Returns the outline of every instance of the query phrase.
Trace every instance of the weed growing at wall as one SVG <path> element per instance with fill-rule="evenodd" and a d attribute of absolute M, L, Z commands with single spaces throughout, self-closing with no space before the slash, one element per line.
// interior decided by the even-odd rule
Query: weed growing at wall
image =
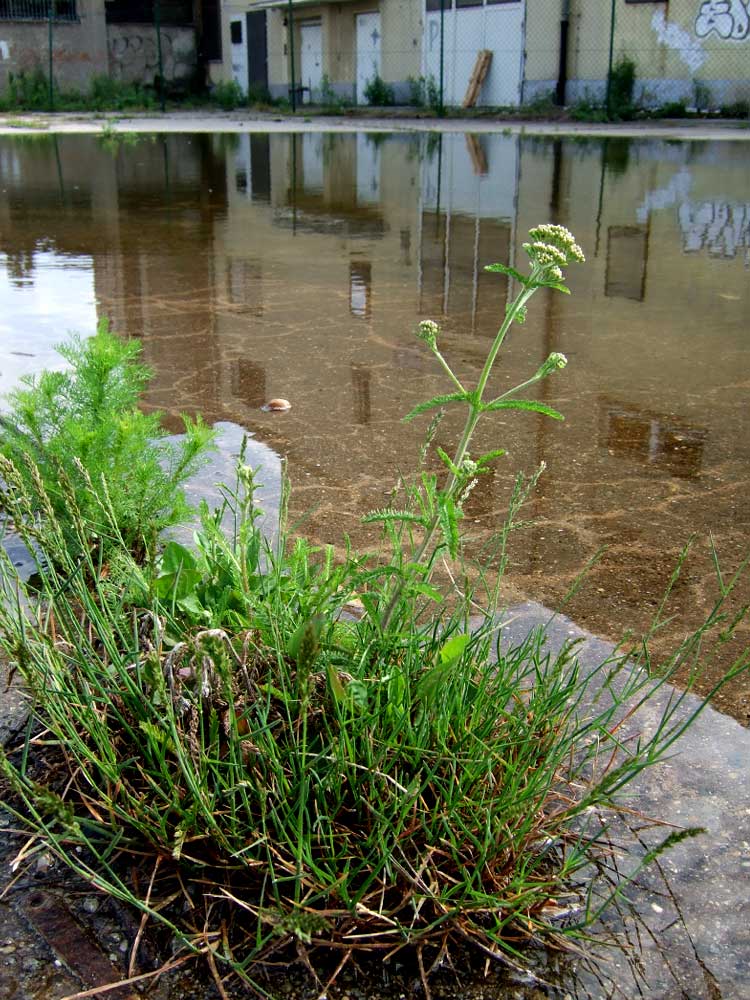
<path fill-rule="evenodd" d="M 413 407 L 407 419 L 431 416 L 424 452 L 430 451 L 443 410 L 464 410 L 465 426 L 451 453 L 435 448 L 442 476 L 419 469 L 401 481 L 391 504 L 367 518 L 384 529 L 381 556 L 316 547 L 286 532 L 284 496 L 277 542 L 269 544 L 259 532 L 255 475 L 240 454 L 236 483 L 222 487 L 223 503 L 215 513 L 203 506 L 193 548 L 169 541 L 143 561 L 122 530 L 101 448 L 85 454 L 73 478 L 44 472 L 50 435 L 39 435 L 0 459 L 5 509 L 37 560 L 37 579 L 28 589 L 0 548 L 0 645 L 26 680 L 36 720 L 20 750 L 0 754 L 4 804 L 31 836 L 98 888 L 135 905 L 154 925 L 168 928 L 171 951 L 204 956 L 218 984 L 231 972 L 264 993 L 255 969 L 299 958 L 311 969 L 329 968 L 319 992 L 357 955 L 411 953 L 428 998 L 431 969 L 462 947 L 518 968 L 527 941 L 562 943 L 597 915 L 588 890 L 620 792 L 644 769 L 661 761 L 698 712 L 678 693 L 667 699 L 649 731 L 633 729 L 638 712 L 682 665 L 704 655 L 712 631 L 728 642 L 744 618 L 725 619 L 721 606 L 737 582 L 719 579 L 722 597 L 701 629 L 683 645 L 655 679 L 645 649 L 639 666 L 615 655 L 586 673 L 572 643 L 553 656 L 540 629 L 516 644 L 505 643 L 496 599 L 508 533 L 535 480 L 518 479 L 508 515 L 472 590 L 463 549 L 463 506 L 478 478 L 504 456 L 501 449 L 471 454 L 476 426 L 500 413 L 562 418 L 528 391 L 567 364 L 557 352 L 510 390 L 486 398 L 490 376 L 507 338 L 538 290 L 566 293 L 565 269 L 583 256 L 566 229 L 542 225 L 524 246 L 530 267 L 489 266 L 517 286 L 475 386 L 467 384 L 441 353 L 439 325 L 424 320 L 417 334 L 446 377 L 446 391 Z M 107 405 L 128 415 L 146 374 L 121 364 Z M 451 567 L 458 583 L 447 596 L 432 581 L 438 562 Z M 85 380 L 74 396 L 99 414 L 102 401 Z M 668 835 L 648 859 L 695 830 Z M 745 656 L 728 676 L 747 668 Z"/>
<path fill-rule="evenodd" d="M 632 59 L 621 57 L 611 70 L 607 85 L 607 110 L 610 120 L 631 120 L 635 113 L 634 98 L 634 92 L 636 77 L 636 66 Z"/>
<path fill-rule="evenodd" d="M 372 79 L 368 81 L 364 88 L 364 95 L 365 99 L 369 105 L 379 107 L 392 106 L 395 102 L 395 98 L 393 88 L 383 80 L 377 73 Z"/>

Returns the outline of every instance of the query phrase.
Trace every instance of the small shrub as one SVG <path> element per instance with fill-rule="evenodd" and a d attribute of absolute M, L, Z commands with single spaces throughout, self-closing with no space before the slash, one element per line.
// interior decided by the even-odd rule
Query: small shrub
<path fill-rule="evenodd" d="M 750 101 L 744 100 L 739 100 L 733 103 L 722 105 L 721 110 L 722 117 L 731 118 L 747 119 L 750 118 Z"/>
<path fill-rule="evenodd" d="M 214 85 L 210 93 L 210 99 L 212 103 L 219 106 L 222 110 L 229 111 L 247 104 L 247 98 L 242 89 L 234 79 L 230 81 L 220 81 Z"/>
<path fill-rule="evenodd" d="M 409 105 L 420 108 L 424 107 L 426 103 L 426 87 L 425 78 L 421 75 L 418 79 L 410 75 L 407 80 L 409 91 Z"/>
<path fill-rule="evenodd" d="M 439 87 L 433 75 L 431 74 L 427 77 L 421 76 L 418 78 L 408 77 L 409 93 L 409 103 L 415 107 L 421 108 L 426 106 L 435 111 L 439 111 L 440 103 Z"/>
<path fill-rule="evenodd" d="M 666 103 L 660 106 L 654 114 L 658 117 L 669 118 L 684 118 L 688 116 L 687 106 L 684 100 L 679 100 Z"/>
<path fill-rule="evenodd" d="M 10 72 L 8 80 L 8 94 L 7 101 L 9 107 L 27 110 L 50 110 L 50 100 L 49 79 L 39 68 L 29 73 L 22 71 L 16 73 Z"/>
<path fill-rule="evenodd" d="M 608 103 L 607 110 L 610 118 L 616 120 L 628 120 L 632 118 L 635 110 L 633 101 L 636 76 L 636 66 L 632 59 L 621 57 L 611 70 L 608 82 Z"/>
<path fill-rule="evenodd" d="M 365 86 L 364 91 L 364 96 L 368 104 L 372 106 L 392 106 L 395 102 L 395 98 L 393 88 L 382 79 L 379 75 L 375 75 Z"/>
<path fill-rule="evenodd" d="M 602 123 L 608 121 L 608 115 L 606 109 L 601 105 L 589 97 L 584 97 L 571 106 L 570 111 L 570 115 L 573 120 L 583 122 Z"/>
<path fill-rule="evenodd" d="M 258 83 L 253 83 L 249 85 L 246 97 L 244 99 L 249 106 L 266 106 L 272 104 L 272 99 L 269 90 L 265 85 Z"/>
<path fill-rule="evenodd" d="M 137 83 L 123 83 L 105 75 L 97 75 L 91 81 L 87 103 L 88 107 L 93 110 L 105 111 L 110 110 L 123 110 L 129 108 L 139 108 L 150 109 L 156 107 L 157 102 L 153 89 L 148 89 Z"/>
<path fill-rule="evenodd" d="M 179 447 L 166 441 L 158 413 L 143 414 L 137 405 L 151 372 L 136 361 L 141 350 L 138 341 L 123 341 L 111 334 L 104 320 L 93 338 L 74 337 L 57 349 L 70 368 L 22 378 L 22 387 L 9 394 L 10 411 L 0 425 L 0 454 L 14 463 L 27 489 L 44 489 L 42 507 L 33 504 L 28 515 L 35 517 L 43 510 L 55 520 L 68 545 L 76 555 L 100 538 L 105 548 L 121 545 L 142 557 L 155 532 L 185 519 L 190 513 L 180 486 L 201 461 L 212 436 L 200 419 L 184 418 L 186 439 Z M 112 513 L 109 525 L 100 522 L 103 489 Z M 0 509 L 7 511 L 12 499 L 7 488 L 0 495 Z M 69 518 L 71 492 L 75 494 L 78 513 L 74 522 Z"/>
<path fill-rule="evenodd" d="M 522 110 L 527 113 L 544 116 L 554 112 L 557 107 L 555 103 L 553 90 L 537 94 L 532 100 L 524 103 Z"/>
<path fill-rule="evenodd" d="M 704 80 L 693 79 L 693 103 L 697 111 L 706 111 L 711 108 L 713 101 L 711 90 Z"/>

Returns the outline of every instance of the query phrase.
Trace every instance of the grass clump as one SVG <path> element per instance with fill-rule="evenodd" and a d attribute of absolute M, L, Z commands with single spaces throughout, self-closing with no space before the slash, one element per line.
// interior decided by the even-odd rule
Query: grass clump
<path fill-rule="evenodd" d="M 542 225 L 530 234 L 528 272 L 492 265 L 518 285 L 476 385 L 467 386 L 440 352 L 438 324 L 421 322 L 418 335 L 446 374 L 449 390 L 412 408 L 409 418 L 434 413 L 424 448 L 430 451 L 440 416 L 448 406 L 465 410 L 465 426 L 452 454 L 435 449 L 445 474 L 418 473 L 401 481 L 392 505 L 368 516 L 384 528 L 382 556 L 320 549 L 287 534 L 282 506 L 279 536 L 273 544 L 259 532 L 255 476 L 241 454 L 235 484 L 222 487 L 222 505 L 213 513 L 204 505 L 192 549 L 171 541 L 145 563 L 127 546 L 109 490 L 80 464 L 81 483 L 61 491 L 22 456 L 1 458 L 7 510 L 38 560 L 38 580 L 30 593 L 0 551 L 0 643 L 27 681 L 41 735 L 30 729 L 20 752 L 0 754 L 6 804 L 36 838 L 97 887 L 140 908 L 185 951 L 205 955 L 218 983 L 233 973 L 263 993 L 256 969 L 297 956 L 318 971 L 333 953 L 333 974 L 363 951 L 385 956 L 409 948 L 428 994 L 430 970 L 456 949 L 469 945 L 487 957 L 518 964 L 524 943 L 578 933 L 596 914 L 586 887 L 620 793 L 634 777 L 663 758 L 697 713 L 679 694 L 665 699 L 653 729 L 632 736 L 632 719 L 683 663 L 703 652 L 712 628 L 727 641 L 742 619 L 723 620 L 722 602 L 655 680 L 645 650 L 639 670 L 617 655 L 586 672 L 572 642 L 553 655 L 541 629 L 508 646 L 497 617 L 497 567 L 503 568 L 508 532 L 534 480 L 518 479 L 507 521 L 475 588 L 457 587 L 446 602 L 432 577 L 444 560 L 462 581 L 468 577 L 461 527 L 464 503 L 475 482 L 503 453 L 497 450 L 473 457 L 469 449 L 478 422 L 501 409 L 561 417 L 526 391 L 565 366 L 564 356 L 553 353 L 534 373 L 496 398 L 485 398 L 490 374 L 512 324 L 524 320 L 527 303 L 539 288 L 565 292 L 564 269 L 583 255 L 565 229 Z M 733 581 L 720 580 L 723 598 L 732 593 Z M 70 547 L 69 535 L 92 543 Z"/>

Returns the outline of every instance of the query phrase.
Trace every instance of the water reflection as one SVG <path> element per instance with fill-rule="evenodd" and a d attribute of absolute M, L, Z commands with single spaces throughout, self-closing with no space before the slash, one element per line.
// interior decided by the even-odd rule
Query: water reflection
<path fill-rule="evenodd" d="M 443 390 L 443 382 L 411 330 L 426 315 L 442 322 L 444 351 L 470 382 L 476 375 L 514 287 L 483 265 L 498 260 L 523 265 L 522 243 L 529 226 L 549 218 L 573 229 L 589 260 L 571 273 L 572 297 L 540 295 L 524 328 L 515 332 L 495 382 L 504 387 L 558 349 L 570 358 L 568 370 L 540 387 L 541 397 L 567 414 L 561 426 L 533 415 L 517 422 L 497 420 L 478 445 L 507 447 L 511 456 L 470 500 L 472 522 L 480 541 L 501 519 L 514 469 L 549 463 L 530 512 L 535 522 L 516 547 L 508 596 L 530 594 L 553 605 L 565 594 L 584 562 L 605 542 L 611 547 L 591 583 L 570 604 L 572 616 L 605 635 L 646 627 L 684 540 L 695 530 L 712 529 L 729 570 L 742 556 L 750 523 L 748 418 L 750 215 L 746 186 L 746 147 L 736 144 L 526 138 L 501 134 L 168 136 L 108 150 L 89 137 L 0 142 L 0 321 L 3 386 L 9 386 L 24 369 L 49 363 L 49 348 L 70 326 L 89 333 L 104 314 L 121 334 L 143 338 L 146 359 L 157 373 L 147 403 L 172 413 L 201 409 L 210 420 L 235 420 L 289 459 L 297 512 L 315 508 L 305 526 L 318 540 L 337 542 L 342 528 L 363 539 L 358 514 L 382 504 L 398 469 L 412 466 L 421 429 L 399 420 L 415 401 Z M 711 559 L 703 549 L 664 634 L 664 646 L 681 634 L 691 614 L 710 603 Z M 750 716 L 747 690 L 738 688 L 721 703 L 745 723 Z M 283 421 L 258 409 L 272 395 L 291 399 L 293 408 Z M 440 444 L 448 445 L 456 424 L 448 417 Z"/>
<path fill-rule="evenodd" d="M 399 470 L 413 467 L 422 429 L 399 420 L 414 403 L 445 389 L 432 360 L 411 332 L 420 317 L 441 320 L 445 353 L 471 384 L 514 288 L 483 265 L 500 259 L 523 267 L 521 244 L 530 225 L 549 219 L 571 227 L 590 259 L 570 274 L 573 296 L 541 295 L 509 345 L 494 386 L 507 387 L 557 349 L 570 358 L 567 372 L 541 385 L 541 397 L 567 414 L 563 425 L 532 415 L 516 422 L 497 419 L 477 446 L 507 446 L 511 456 L 478 484 L 467 504 L 467 526 L 481 546 L 503 519 L 514 470 L 549 463 L 529 512 L 534 524 L 517 536 L 507 600 L 530 595 L 553 606 L 565 595 L 586 560 L 605 544 L 610 548 L 567 611 L 593 631 L 612 636 L 647 626 L 686 538 L 695 530 L 712 530 L 728 572 L 747 548 L 750 507 L 748 487 L 750 354 L 748 339 L 750 243 L 745 146 L 739 144 L 542 140 L 500 135 L 169 136 L 108 150 L 89 137 L 27 142 L 0 138 L 0 385 L 6 389 L 53 359 L 50 348 L 70 328 L 92 333 L 97 317 L 108 316 L 121 335 L 142 338 L 146 360 L 157 373 L 146 403 L 169 414 L 200 410 L 212 421 L 230 421 L 255 433 L 252 460 L 268 469 L 270 505 L 278 495 L 279 455 L 287 456 L 293 485 L 292 517 L 312 510 L 303 527 L 315 541 L 371 540 L 358 523 L 361 512 L 383 505 Z M 712 602 L 712 561 L 704 547 L 694 568 L 674 589 L 673 619 L 662 630 L 665 648 Z M 718 704 L 746 724 L 750 715 L 747 686 L 736 685 Z M 284 419 L 259 407 L 274 395 L 293 401 Z M 448 450 L 457 424 L 449 413 L 436 442 Z M 226 455 L 235 456 L 241 431 L 233 425 Z M 593 973 L 590 996 L 609 995 Z"/>

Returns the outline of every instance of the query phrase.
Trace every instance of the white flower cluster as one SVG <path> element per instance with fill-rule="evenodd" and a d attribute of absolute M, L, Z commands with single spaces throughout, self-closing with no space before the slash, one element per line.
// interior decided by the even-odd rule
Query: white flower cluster
<path fill-rule="evenodd" d="M 576 243 L 571 233 L 565 227 L 551 224 L 544 224 L 530 230 L 530 235 L 533 242 L 522 244 L 533 263 L 545 268 L 548 277 L 558 281 L 562 280 L 563 276 L 562 268 L 573 262 L 584 262 L 585 258 L 580 246 Z"/>
<path fill-rule="evenodd" d="M 566 227 L 550 224 L 544 224 L 530 230 L 529 235 L 533 241 L 541 241 L 554 247 L 564 255 L 566 264 L 573 261 L 581 263 L 585 262 L 585 257 L 580 247 L 576 242 L 571 232 Z"/>
<path fill-rule="evenodd" d="M 567 364 L 567 358 L 564 354 L 557 352 L 552 352 L 548 358 L 548 363 L 554 366 L 555 368 L 560 369 L 564 368 Z"/>

